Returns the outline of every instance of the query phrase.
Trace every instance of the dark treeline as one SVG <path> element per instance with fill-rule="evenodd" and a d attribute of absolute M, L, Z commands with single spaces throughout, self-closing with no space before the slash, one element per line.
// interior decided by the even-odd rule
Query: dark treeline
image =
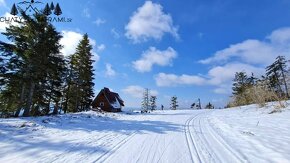
<path fill-rule="evenodd" d="M 237 72 L 235 75 L 234 81 L 232 89 L 232 101 L 228 105 L 228 107 L 238 106 L 250 104 L 254 104 L 255 103 L 261 106 L 265 106 L 266 102 L 277 101 L 285 100 L 290 98 L 289 94 L 290 70 L 289 63 L 284 56 L 278 56 L 274 62 L 270 65 L 266 67 L 266 71 L 265 75 L 264 75 L 259 78 L 255 77 L 253 73 L 249 76 L 244 72 Z"/>
<path fill-rule="evenodd" d="M 93 63 L 91 51 L 92 48 L 86 33 L 76 48 L 76 53 L 66 58 L 60 52 L 62 46 L 59 42 L 63 35 L 57 32 L 54 26 L 48 22 L 44 14 L 36 14 L 30 17 L 21 10 L 21 15 L 25 21 L 21 22 L 16 26 L 9 26 L 2 34 L 10 41 L 6 42 L 0 41 L 0 113 L 2 117 L 7 116 L 19 116 L 21 112 L 25 116 L 35 116 L 53 114 L 58 114 L 61 110 L 64 112 L 74 112 L 83 111 L 89 109 L 93 93 Z"/>

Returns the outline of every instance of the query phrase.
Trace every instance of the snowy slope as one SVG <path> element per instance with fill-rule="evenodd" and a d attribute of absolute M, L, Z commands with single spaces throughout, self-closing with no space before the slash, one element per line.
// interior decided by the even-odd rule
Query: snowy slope
<path fill-rule="evenodd" d="M 273 108 L 263 109 L 257 109 L 255 105 L 245 107 L 223 110 L 198 110 L 157 111 L 149 114 L 105 114 L 90 112 L 49 117 L 6 119 L 0 119 L 0 162 L 115 162 L 119 163 L 140 162 L 290 162 L 290 116 L 290 108 L 286 109 L 281 113 L 268 114 Z"/>

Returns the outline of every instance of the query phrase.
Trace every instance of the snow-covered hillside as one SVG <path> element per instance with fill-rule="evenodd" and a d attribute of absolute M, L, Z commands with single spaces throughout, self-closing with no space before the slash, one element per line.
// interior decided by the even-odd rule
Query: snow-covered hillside
<path fill-rule="evenodd" d="M 273 109 L 272 107 L 268 108 L 258 109 L 255 105 L 223 110 L 192 110 L 158 111 L 148 114 L 129 114 L 125 113 L 115 114 L 105 114 L 90 112 L 63 115 L 52 117 L 24 118 L 10 119 L 0 119 L 0 162 L 116 162 L 147 162 L 242 162 L 290 162 L 290 107 L 284 110 L 280 113 L 269 114 Z"/>

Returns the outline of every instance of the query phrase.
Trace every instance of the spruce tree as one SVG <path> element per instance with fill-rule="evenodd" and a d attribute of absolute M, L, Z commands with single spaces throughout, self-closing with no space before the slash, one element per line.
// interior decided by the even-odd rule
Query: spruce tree
<path fill-rule="evenodd" d="M 67 106 L 69 110 L 70 111 L 74 112 L 88 110 L 90 107 L 94 94 L 93 89 L 94 85 L 93 81 L 94 77 L 93 68 L 93 61 L 92 56 L 93 58 L 92 52 L 91 54 L 92 47 L 90 44 L 89 39 L 87 34 L 85 34 L 76 49 L 76 52 L 70 58 L 70 66 L 69 70 L 70 75 L 69 76 L 67 92 L 68 96 L 67 98 L 68 102 Z"/>
<path fill-rule="evenodd" d="M 243 93 L 246 89 L 248 86 L 248 82 L 249 80 L 246 73 L 244 72 L 236 72 L 235 77 L 233 81 L 233 88 L 232 86 L 233 94 L 235 95 L 239 95 Z"/>
<path fill-rule="evenodd" d="M 205 109 L 214 109 L 214 106 L 209 102 L 205 107 Z"/>
<path fill-rule="evenodd" d="M 179 105 L 178 104 L 177 97 L 175 96 L 174 95 L 171 99 L 171 109 L 173 110 L 177 110 L 177 109 Z"/>
<path fill-rule="evenodd" d="M 271 86 L 282 98 L 285 94 L 287 98 L 289 98 L 288 87 L 286 80 L 286 62 L 287 62 L 284 56 L 278 56 L 274 62 L 266 68 L 266 74 L 270 81 Z M 282 85 L 284 86 L 284 90 L 282 89 Z"/>
<path fill-rule="evenodd" d="M 53 96 L 59 96 L 60 93 L 55 91 L 56 90 L 55 85 L 58 85 L 63 82 L 58 78 L 63 72 L 62 65 L 63 67 L 63 58 L 60 54 L 61 45 L 58 43 L 62 36 L 55 29 L 51 24 L 46 21 L 46 16 L 42 14 L 36 14 L 32 17 L 25 14 L 25 12 L 21 11 L 21 15 L 25 21 L 21 22 L 21 26 L 9 26 L 3 34 L 13 43 L 7 43 L 1 42 L 0 47 L 3 55 L 7 55 L 8 60 L 5 64 L 8 69 L 5 74 L 1 74 L 6 80 L 4 82 L 5 90 L 1 91 L 1 97 L 5 97 L 5 92 L 14 92 L 15 96 L 10 93 L 11 97 L 16 97 L 15 104 L 17 104 L 16 115 L 17 117 L 21 108 L 24 108 L 24 116 L 30 116 L 33 110 L 33 115 L 40 112 L 37 108 L 42 108 L 44 105 L 49 106 L 47 99 L 48 95 Z M 9 106 L 8 102 L 6 106 Z M 54 87 L 51 86 L 52 83 Z"/>
<path fill-rule="evenodd" d="M 150 106 L 149 101 L 149 90 L 150 89 L 146 88 L 143 93 L 142 103 L 141 104 L 141 108 L 143 112 L 148 112 Z"/>
<path fill-rule="evenodd" d="M 157 106 L 156 103 L 157 97 L 155 96 L 150 96 L 150 100 L 148 101 L 150 101 L 150 105 L 151 111 L 156 110 Z"/>

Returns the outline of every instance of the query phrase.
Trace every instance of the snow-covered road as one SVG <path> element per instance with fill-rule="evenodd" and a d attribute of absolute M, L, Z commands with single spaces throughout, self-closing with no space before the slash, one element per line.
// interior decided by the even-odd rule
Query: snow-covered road
<path fill-rule="evenodd" d="M 243 109 L 221 110 L 192 110 L 158 111 L 148 114 L 103 114 L 91 112 L 84 113 L 63 115 L 54 117 L 25 118 L 19 119 L 0 119 L 0 162 L 105 162 L 112 163 L 149 162 L 160 163 L 164 162 L 168 163 L 183 162 L 257 162 L 290 162 L 290 149 L 288 144 L 290 144 L 290 114 L 289 109 L 282 113 L 268 114 L 269 110 L 258 110 L 254 108 L 245 108 Z M 273 124 L 284 121 L 278 125 Z"/>

